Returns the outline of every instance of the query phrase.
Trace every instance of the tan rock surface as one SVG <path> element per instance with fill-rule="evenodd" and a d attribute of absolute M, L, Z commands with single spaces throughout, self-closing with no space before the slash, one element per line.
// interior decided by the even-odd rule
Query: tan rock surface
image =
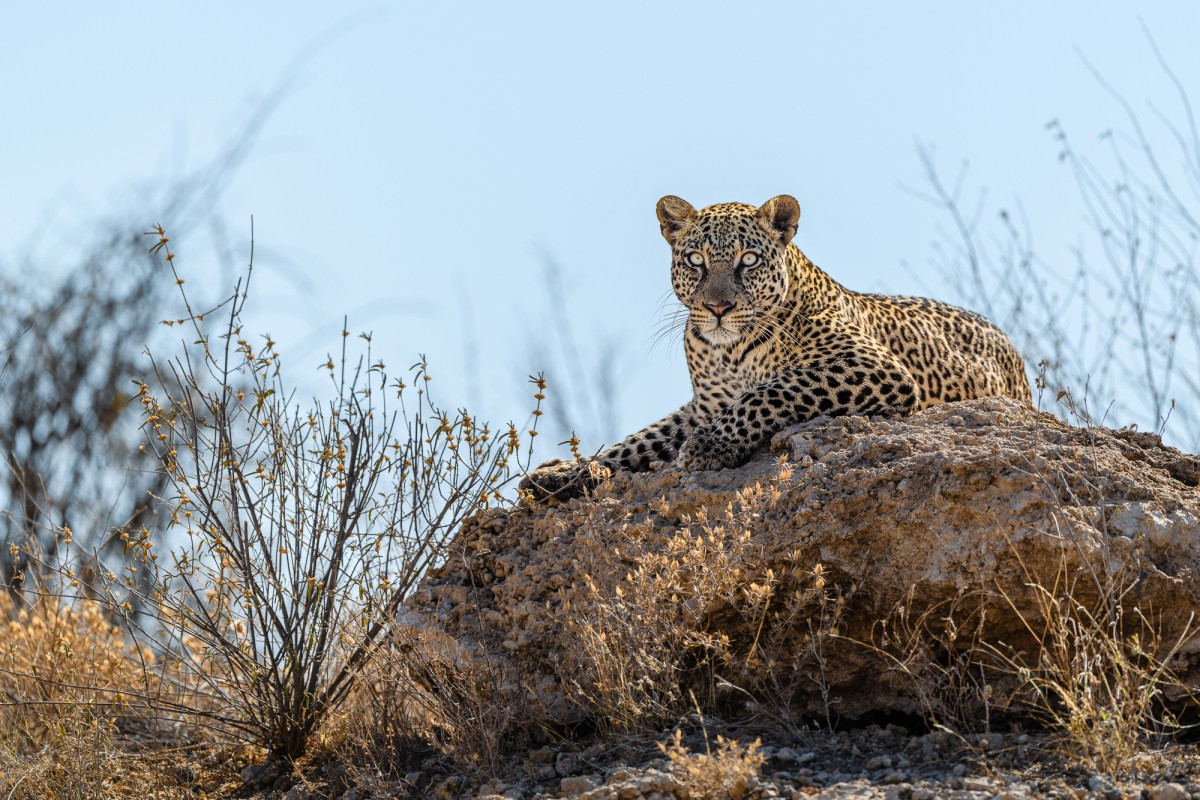
<path fill-rule="evenodd" d="M 779 433 L 766 453 L 739 469 L 695 474 L 668 468 L 654 474 L 618 474 L 592 498 L 480 518 L 463 530 L 446 561 L 409 601 L 405 622 L 452 638 L 460 656 L 498 666 L 513 690 L 538 699 L 551 715 L 565 721 L 612 701 L 612 665 L 597 667 L 597 638 L 612 644 L 626 681 L 644 669 L 656 680 L 701 672 L 708 686 L 725 686 L 733 702 L 785 700 L 801 715 L 922 710 L 926 667 L 947 664 L 978 635 L 1005 653 L 1036 653 L 1041 610 L 1032 582 L 1089 605 L 1099 595 L 1120 592 L 1126 621 L 1141 614 L 1169 637 L 1178 636 L 1200 604 L 1200 460 L 1162 445 L 1154 434 L 1069 427 L 1053 417 L 1000 398 L 939 406 L 904 419 L 822 418 Z M 644 663 L 624 656 L 638 630 L 661 645 Z M 1200 637 L 1184 642 L 1176 666 L 1186 676 L 1197 660 Z M 672 672 L 661 663 L 671 659 L 701 668 Z"/>

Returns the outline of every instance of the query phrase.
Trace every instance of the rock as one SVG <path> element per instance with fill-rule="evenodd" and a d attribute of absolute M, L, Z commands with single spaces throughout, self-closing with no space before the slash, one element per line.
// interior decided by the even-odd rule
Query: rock
<path fill-rule="evenodd" d="M 574 797 L 589 792 L 598 785 L 598 781 L 595 776 L 587 775 L 585 776 L 576 776 L 563 778 L 560 783 L 560 792 L 563 797 Z"/>
<path fill-rule="evenodd" d="M 569 752 L 561 752 L 557 754 L 555 762 L 555 770 L 558 776 L 565 777 L 574 775 L 581 771 L 580 761 L 577 755 Z"/>
<path fill-rule="evenodd" d="M 1105 777 L 1099 774 L 1095 774 L 1089 777 L 1088 786 L 1089 790 L 1102 796 L 1107 800 L 1121 800 L 1122 794 L 1119 788 L 1115 786 Z"/>
<path fill-rule="evenodd" d="M 962 784 L 963 790 L 992 793 L 994 789 L 992 782 L 986 778 L 972 777 L 964 777 Z"/>
<path fill-rule="evenodd" d="M 1147 800 L 1187 800 L 1189 795 L 1184 786 L 1177 783 L 1160 783 L 1146 790 L 1146 794 Z"/>
<path fill-rule="evenodd" d="M 431 795 L 435 800 L 456 800 L 462 797 L 467 788 L 468 780 L 465 776 L 451 775 L 433 787 Z"/>
<path fill-rule="evenodd" d="M 252 788 L 261 788 L 271 785 L 281 776 L 282 771 L 277 763 L 267 763 L 258 765 L 249 765 L 241 770 L 240 777 L 246 786 Z"/>
<path fill-rule="evenodd" d="M 674 468 L 641 474 L 618 473 L 590 498 L 474 517 L 449 546 L 449 556 L 410 597 L 400 620 L 460 665 L 480 665 L 524 712 L 544 714 L 552 724 L 569 724 L 640 700 L 601 692 L 595 641 L 622 648 L 663 644 L 645 663 L 660 663 L 683 647 L 723 647 L 733 667 L 753 645 L 757 664 L 775 663 L 775 670 L 727 675 L 730 682 L 757 699 L 787 684 L 795 713 L 822 720 L 832 695 L 843 718 L 874 712 L 923 713 L 931 677 L 920 670 L 959 642 L 938 641 L 952 613 L 960 636 L 981 636 L 1017 651 L 1035 652 L 1041 608 L 1028 584 L 1074 574 L 1077 599 L 1087 605 L 1107 578 L 1120 581 L 1125 608 L 1152 608 L 1169 641 L 1200 607 L 1200 459 L 1165 446 L 1152 434 L 1102 428 L 1080 429 L 1004 398 L 941 405 L 904 418 L 825 417 L 777 433 L 770 446 L 796 466 L 782 468 L 768 452 L 737 469 L 690 474 Z M 1172 665 L 1192 684 L 1200 678 L 1200 640 L 1193 635 Z M 991 699 L 1014 696 L 1013 686 L 996 686 Z M 779 608 L 794 600 L 787 613 L 762 615 L 757 608 Z M 633 661 L 619 653 L 607 667 Z"/>

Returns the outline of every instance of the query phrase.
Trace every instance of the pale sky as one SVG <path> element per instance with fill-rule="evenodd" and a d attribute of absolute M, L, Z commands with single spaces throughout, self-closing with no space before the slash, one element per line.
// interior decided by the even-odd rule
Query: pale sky
<path fill-rule="evenodd" d="M 343 313 L 354 331 L 373 330 L 376 354 L 398 369 L 427 354 L 443 402 L 497 421 L 524 415 L 525 375 L 552 366 L 534 356 L 549 315 L 544 273 L 548 258 L 559 263 L 582 368 L 591 373 L 609 342 L 619 369 L 617 434 L 630 433 L 688 399 L 687 372 L 677 340 L 650 346 L 668 280 L 668 253 L 653 213 L 662 194 L 680 195 L 698 207 L 725 200 L 758 203 L 783 192 L 797 197 L 803 211 L 796 242 L 815 262 L 851 289 L 938 294 L 928 263 L 939 213 L 901 188 L 923 186 L 914 142 L 932 142 L 949 174 L 970 158 L 967 192 L 986 190 L 995 203 L 1020 201 L 1046 249 L 1070 247 L 1082 213 L 1046 123 L 1056 117 L 1085 148 L 1122 120 L 1120 110 L 1087 70 L 1081 53 L 1139 109 L 1169 106 L 1172 95 L 1139 25 L 1143 19 L 1185 86 L 1200 87 L 1200 4 L 1193 2 L 836 3 L 578 2 L 574 3 L 255 3 L 251 4 L 7 3 L 0 8 L 0 255 L 59 250 L 87 220 L 120 210 L 145 227 L 164 220 L 143 187 L 160 186 L 214 158 L 283 75 L 293 79 L 219 206 L 234 252 L 244 255 L 253 214 L 259 259 L 250 327 L 280 339 L 301 383 L 319 389 L 315 367 L 338 343 Z M 206 234 L 197 231 L 175 241 L 182 269 L 198 287 L 218 280 Z"/>

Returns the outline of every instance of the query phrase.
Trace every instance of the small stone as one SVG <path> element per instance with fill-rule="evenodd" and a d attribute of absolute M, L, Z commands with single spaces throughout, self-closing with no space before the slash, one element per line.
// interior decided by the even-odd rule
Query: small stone
<path fill-rule="evenodd" d="M 462 776 L 453 775 L 446 778 L 433 788 L 432 797 L 436 800 L 456 800 L 461 797 L 465 789 L 468 780 Z"/>
<path fill-rule="evenodd" d="M 962 788 L 967 791 L 974 791 L 991 793 L 994 789 L 992 782 L 986 779 L 977 777 L 964 777 L 962 784 Z"/>
<path fill-rule="evenodd" d="M 559 752 L 555 761 L 555 770 L 558 776 L 562 777 L 566 777 L 574 775 L 581 771 L 581 765 L 578 756 L 573 753 L 565 752 Z"/>
<path fill-rule="evenodd" d="M 590 791 L 599 785 L 598 777 L 591 775 L 564 777 L 560 783 L 560 793 L 565 797 L 571 797 L 580 795 Z"/>
<path fill-rule="evenodd" d="M 816 753 L 811 751 L 800 754 L 793 749 L 788 747 L 781 747 L 776 750 L 773 757 L 778 761 L 796 764 L 804 764 L 813 760 L 817 757 Z"/>
<path fill-rule="evenodd" d="M 249 765 L 242 770 L 240 776 L 244 785 L 253 788 L 261 788 L 272 784 L 280 775 L 280 771 L 277 765 L 272 763 Z"/>
<path fill-rule="evenodd" d="M 527 759 L 538 764 L 545 764 L 554 762 L 558 754 L 555 749 L 548 747 L 543 748 L 530 752 Z"/>
<path fill-rule="evenodd" d="M 980 734 L 977 738 L 977 743 L 981 750 L 993 752 L 1002 748 L 1004 744 L 1004 736 L 999 733 Z"/>
<path fill-rule="evenodd" d="M 1189 794 L 1185 787 L 1177 783 L 1161 783 L 1149 788 L 1146 792 L 1147 800 L 1187 800 Z"/>
<path fill-rule="evenodd" d="M 951 771 L 952 775 L 960 778 L 966 775 L 970 769 L 965 763 L 959 763 L 954 766 Z"/>
<path fill-rule="evenodd" d="M 892 767 L 893 762 L 890 756 L 884 755 L 873 757 L 868 761 L 866 766 L 868 770 L 873 770 L 886 769 Z"/>
<path fill-rule="evenodd" d="M 1090 791 L 1095 792 L 1103 796 L 1107 800 L 1121 800 L 1122 795 L 1121 791 L 1112 784 L 1108 779 L 1103 776 L 1098 774 L 1093 774 L 1088 781 L 1088 787 Z"/>
<path fill-rule="evenodd" d="M 308 788 L 303 784 L 298 783 L 293 785 L 284 796 L 283 800 L 308 800 L 309 796 L 310 796 Z"/>

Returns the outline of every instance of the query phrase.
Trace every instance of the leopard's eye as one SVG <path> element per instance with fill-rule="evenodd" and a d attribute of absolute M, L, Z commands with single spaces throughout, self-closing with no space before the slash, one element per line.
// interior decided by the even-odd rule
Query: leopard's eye
<path fill-rule="evenodd" d="M 705 260 L 702 254 L 698 252 L 692 252 L 686 256 L 687 263 L 695 267 L 704 266 Z"/>
<path fill-rule="evenodd" d="M 742 255 L 740 261 L 740 265 L 747 268 L 757 266 L 760 262 L 760 257 L 758 254 L 751 252 L 747 252 Z"/>

